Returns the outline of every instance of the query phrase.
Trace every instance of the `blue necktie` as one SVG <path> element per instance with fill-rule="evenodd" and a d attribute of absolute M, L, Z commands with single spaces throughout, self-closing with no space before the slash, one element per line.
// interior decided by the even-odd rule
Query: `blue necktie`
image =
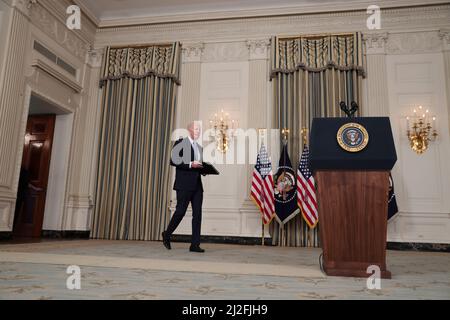
<path fill-rule="evenodd" d="M 194 156 L 194 160 L 196 161 L 200 161 L 200 159 L 198 145 L 196 142 L 196 141 L 193 142 Z"/>

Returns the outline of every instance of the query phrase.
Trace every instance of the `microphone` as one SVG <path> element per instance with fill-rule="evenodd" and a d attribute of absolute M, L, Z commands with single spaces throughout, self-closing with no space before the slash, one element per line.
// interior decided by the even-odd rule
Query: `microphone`
<path fill-rule="evenodd" d="M 342 111 L 349 117 L 350 117 L 350 115 L 348 107 L 344 101 L 341 101 L 339 104 Z"/>
<path fill-rule="evenodd" d="M 354 112 L 355 114 L 357 110 L 358 112 L 359 107 L 355 101 L 352 101 L 351 103 L 351 107 L 350 111 L 352 118 L 354 114 Z"/>

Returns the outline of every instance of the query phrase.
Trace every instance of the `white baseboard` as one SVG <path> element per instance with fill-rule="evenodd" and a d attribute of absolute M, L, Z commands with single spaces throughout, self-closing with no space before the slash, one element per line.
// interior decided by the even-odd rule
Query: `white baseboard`
<path fill-rule="evenodd" d="M 400 212 L 389 221 L 388 226 L 388 235 L 387 240 L 390 242 L 426 243 L 435 243 L 450 244 L 450 213 L 412 213 Z"/>
<path fill-rule="evenodd" d="M 261 217 L 257 209 L 239 208 L 203 208 L 202 213 L 202 219 L 201 234 L 207 236 L 223 236 L 246 237 L 261 237 L 262 233 Z M 185 235 L 190 235 L 192 231 L 191 223 L 192 221 L 192 212 L 190 207 L 187 211 L 185 216 L 180 224 L 174 234 Z M 173 215 L 175 208 L 171 206 L 171 214 Z M 269 234 L 267 227 L 265 231 L 265 237 Z"/>
<path fill-rule="evenodd" d="M 12 231 L 12 227 L 14 216 L 14 209 L 13 211 L 14 200 L 6 199 L 0 199 L 0 231 L 5 231 L 9 232 Z"/>

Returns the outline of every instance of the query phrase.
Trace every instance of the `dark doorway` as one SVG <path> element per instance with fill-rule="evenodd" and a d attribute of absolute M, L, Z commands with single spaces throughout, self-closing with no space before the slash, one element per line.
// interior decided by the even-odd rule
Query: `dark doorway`
<path fill-rule="evenodd" d="M 13 237 L 40 237 L 42 231 L 50 163 L 55 122 L 55 115 L 34 115 L 28 117 L 24 146 L 15 215 L 14 220 Z"/>

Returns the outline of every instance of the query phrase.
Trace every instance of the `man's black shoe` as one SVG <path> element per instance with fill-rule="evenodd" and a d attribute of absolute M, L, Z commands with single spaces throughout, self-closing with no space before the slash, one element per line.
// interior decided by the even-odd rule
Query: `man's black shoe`
<path fill-rule="evenodd" d="M 205 252 L 205 250 L 201 248 L 199 247 L 201 246 L 191 246 L 189 250 L 189 251 L 193 252 L 197 252 L 201 253 Z"/>
<path fill-rule="evenodd" d="M 171 250 L 170 237 L 166 236 L 166 232 L 164 232 L 166 231 L 162 232 L 163 243 L 165 247 L 169 250 Z"/>

